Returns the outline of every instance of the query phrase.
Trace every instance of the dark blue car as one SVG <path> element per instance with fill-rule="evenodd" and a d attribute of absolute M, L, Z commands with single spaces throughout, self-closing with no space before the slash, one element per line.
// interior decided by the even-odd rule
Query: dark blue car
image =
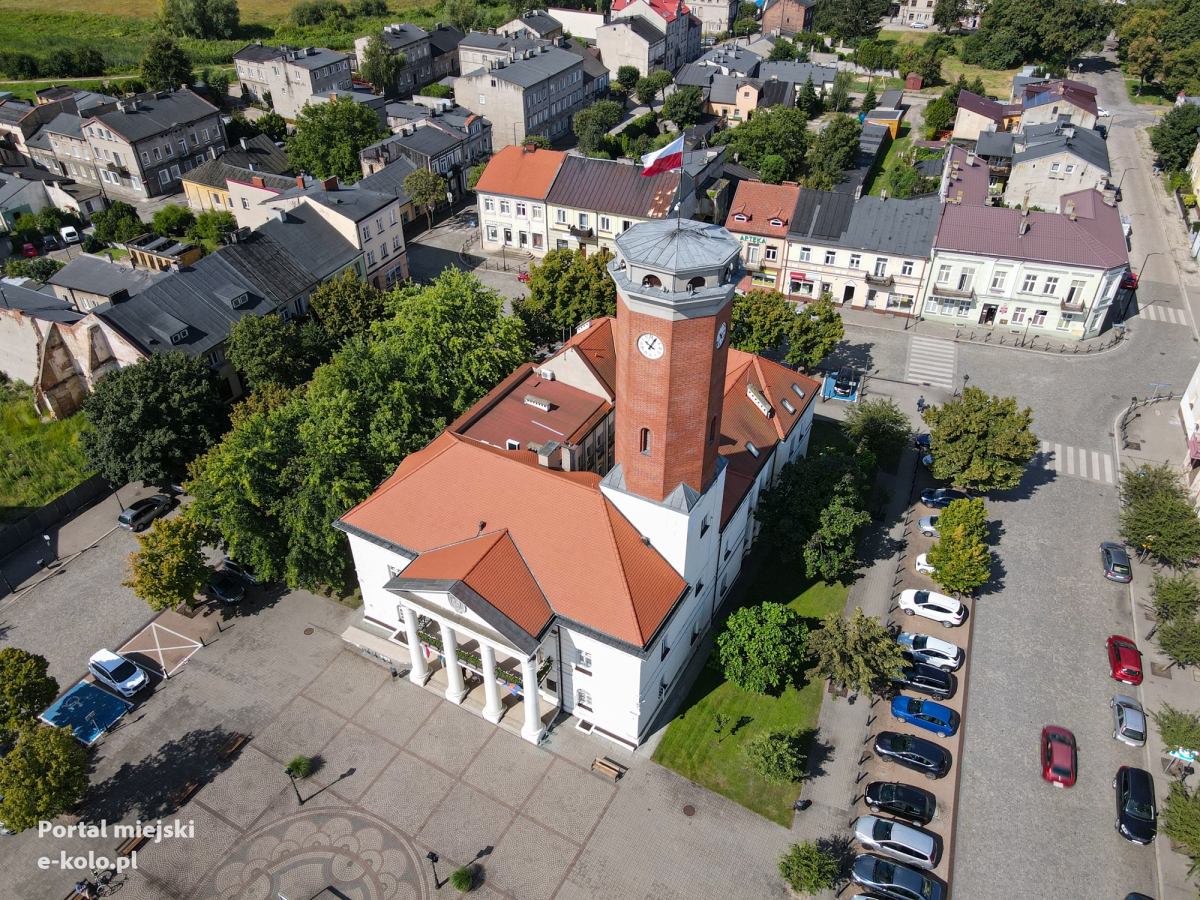
<path fill-rule="evenodd" d="M 892 700 L 891 713 L 896 720 L 933 732 L 941 737 L 949 737 L 954 735 L 958 729 L 960 721 L 958 713 L 940 704 L 934 702 L 901 695 Z"/>

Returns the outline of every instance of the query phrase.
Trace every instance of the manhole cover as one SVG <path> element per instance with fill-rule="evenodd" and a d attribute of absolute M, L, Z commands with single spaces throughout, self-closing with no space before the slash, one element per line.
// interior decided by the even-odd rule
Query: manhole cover
<path fill-rule="evenodd" d="M 1127 442 L 1127 449 L 1137 450 L 1141 451 L 1141 446 L 1140 442 Z"/>
<path fill-rule="evenodd" d="M 315 629 L 311 627 L 307 627 L 309 628 L 304 629 L 303 634 L 307 636 L 307 635 L 311 635 L 314 633 Z"/>
<path fill-rule="evenodd" d="M 686 817 L 693 817 L 696 811 L 695 807 L 689 804 L 683 807 L 683 812 Z"/>

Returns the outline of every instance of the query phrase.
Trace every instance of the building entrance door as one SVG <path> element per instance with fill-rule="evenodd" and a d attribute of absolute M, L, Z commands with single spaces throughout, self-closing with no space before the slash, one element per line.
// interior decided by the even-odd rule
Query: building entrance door
<path fill-rule="evenodd" d="M 854 300 L 855 288 L 853 284 L 846 284 L 844 288 L 842 302 L 844 304 L 850 303 Z"/>
<path fill-rule="evenodd" d="M 528 243 L 528 234 L 524 231 L 519 231 L 519 247 L 523 248 L 527 247 Z"/>
<path fill-rule="evenodd" d="M 984 304 L 980 315 L 979 324 L 986 326 L 993 326 L 998 306 L 995 304 Z"/>
<path fill-rule="evenodd" d="M 506 227 L 504 230 L 504 243 L 508 246 L 513 246 L 513 233 L 511 229 Z"/>

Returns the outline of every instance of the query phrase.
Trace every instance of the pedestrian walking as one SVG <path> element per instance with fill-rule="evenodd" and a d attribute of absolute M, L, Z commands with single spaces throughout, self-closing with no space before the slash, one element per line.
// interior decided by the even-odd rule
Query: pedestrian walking
<path fill-rule="evenodd" d="M 923 396 L 923 395 L 918 398 L 917 405 L 918 413 L 922 415 L 926 404 L 925 398 Z"/>

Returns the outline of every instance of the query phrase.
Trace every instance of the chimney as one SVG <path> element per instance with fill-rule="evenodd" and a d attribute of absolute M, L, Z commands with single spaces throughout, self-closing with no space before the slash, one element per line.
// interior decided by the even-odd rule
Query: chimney
<path fill-rule="evenodd" d="M 1018 233 L 1019 238 L 1028 232 L 1029 228 L 1029 224 L 1028 219 L 1023 216 L 1020 222 Z"/>
<path fill-rule="evenodd" d="M 268 219 L 281 222 L 286 222 L 287 215 L 285 210 L 278 208 L 272 208 L 268 210 Z"/>
<path fill-rule="evenodd" d="M 305 186 L 305 181 L 303 175 L 296 175 L 296 183 L 297 187 L 303 189 Z"/>
<path fill-rule="evenodd" d="M 321 186 L 324 191 L 334 191 L 338 190 L 339 185 L 337 176 L 331 176 L 321 181 Z"/>
<path fill-rule="evenodd" d="M 1076 221 L 1075 205 L 1074 201 L 1068 201 L 1066 207 L 1066 211 L 1068 216 L 1071 221 Z"/>
<path fill-rule="evenodd" d="M 554 469 L 561 468 L 561 445 L 556 441 L 551 440 L 537 448 L 538 461 L 541 466 Z"/>
<path fill-rule="evenodd" d="M 535 144 L 531 143 L 526 143 L 523 148 L 523 152 L 530 153 L 535 153 L 537 148 Z"/>
<path fill-rule="evenodd" d="M 252 179 L 252 184 L 256 187 L 261 188 L 265 188 L 265 183 L 263 178 L 259 176 L 253 176 Z"/>
<path fill-rule="evenodd" d="M 880 196 L 881 201 L 886 201 L 888 193 L 887 189 L 882 189 Z"/>
<path fill-rule="evenodd" d="M 247 151 L 249 150 L 247 139 L 243 137 L 239 139 L 240 146 L 242 150 Z"/>

